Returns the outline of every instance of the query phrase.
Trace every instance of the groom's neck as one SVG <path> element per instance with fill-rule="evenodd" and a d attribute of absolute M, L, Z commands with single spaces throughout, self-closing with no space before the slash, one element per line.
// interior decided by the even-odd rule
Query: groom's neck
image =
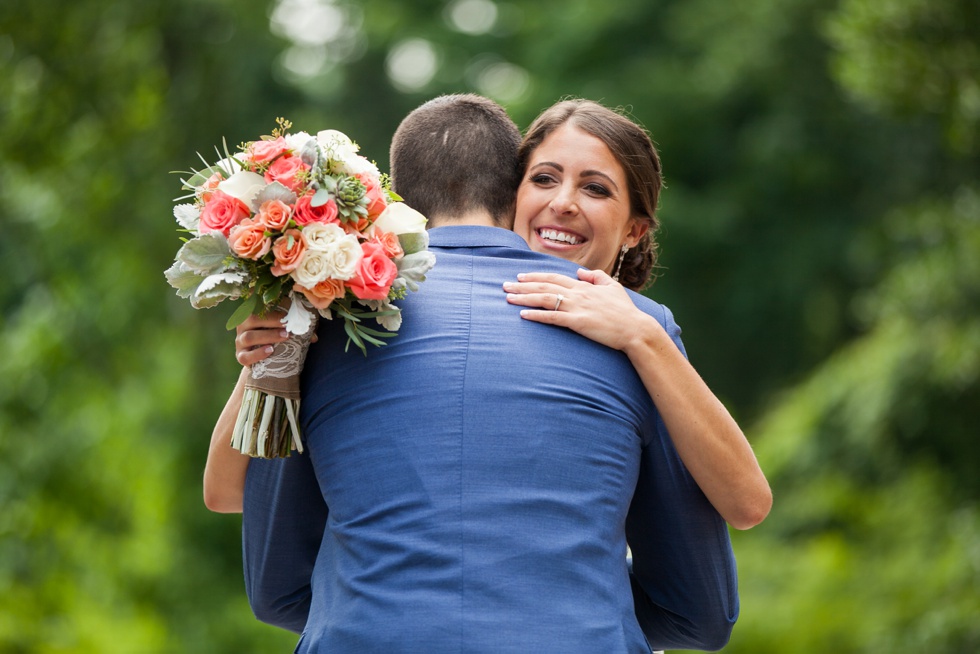
<path fill-rule="evenodd" d="M 428 217 L 428 228 L 448 226 L 480 226 L 501 227 L 510 228 L 496 222 L 488 211 L 484 210 L 475 210 L 459 215 L 451 215 L 439 214 Z"/>

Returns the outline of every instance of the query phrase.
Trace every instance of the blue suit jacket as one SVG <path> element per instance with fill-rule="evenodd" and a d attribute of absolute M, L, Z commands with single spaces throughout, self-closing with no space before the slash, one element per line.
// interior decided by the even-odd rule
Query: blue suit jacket
<path fill-rule="evenodd" d="M 542 652 L 581 653 L 648 652 L 653 647 L 718 649 L 726 643 L 738 612 L 736 570 L 726 526 L 681 464 L 649 395 L 625 356 L 564 329 L 521 320 L 518 307 L 507 303 L 501 285 L 521 272 L 552 271 L 575 275 L 576 265 L 531 252 L 520 237 L 501 228 L 443 227 L 429 232 L 437 263 L 420 290 L 401 302 L 405 323 L 389 345 L 362 354 L 343 351 L 346 338 L 339 320 L 323 321 L 303 371 L 301 421 L 309 453 L 281 460 L 251 462 L 247 477 L 243 523 L 246 584 L 254 612 L 264 621 L 303 633 L 297 652 Z M 635 302 L 663 324 L 680 348 L 679 330 L 666 308 L 636 294 Z M 627 541 L 633 554 L 632 572 L 626 564 Z"/>

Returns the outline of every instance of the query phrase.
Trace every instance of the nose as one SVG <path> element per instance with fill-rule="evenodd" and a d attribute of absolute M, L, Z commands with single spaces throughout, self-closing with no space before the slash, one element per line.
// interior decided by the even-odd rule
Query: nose
<path fill-rule="evenodd" d="M 552 211 L 558 215 L 574 215 L 578 210 L 573 188 L 566 185 L 562 185 L 556 189 L 556 193 L 552 199 L 550 204 Z"/>

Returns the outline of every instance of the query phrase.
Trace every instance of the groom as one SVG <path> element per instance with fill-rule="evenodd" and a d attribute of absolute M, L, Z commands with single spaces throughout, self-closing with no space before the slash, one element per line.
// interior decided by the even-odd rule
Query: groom
<path fill-rule="evenodd" d="M 400 301 L 404 319 L 397 338 L 364 356 L 343 352 L 345 339 L 340 321 L 323 321 L 304 370 L 301 419 L 309 453 L 280 460 L 252 460 L 246 479 L 243 526 L 246 588 L 254 611 L 261 620 L 302 633 L 296 652 L 650 652 L 650 647 L 718 649 L 726 643 L 739 609 L 735 568 L 726 526 L 686 472 L 642 383 L 625 356 L 561 328 L 520 320 L 518 307 L 507 303 L 500 285 L 531 269 L 574 275 L 577 265 L 531 252 L 520 237 L 509 231 L 519 174 L 516 169 L 519 132 L 501 107 L 479 96 L 444 96 L 424 104 L 405 119 L 394 136 L 391 157 L 395 190 L 430 219 L 430 246 L 438 261 L 419 291 Z M 637 305 L 663 321 L 679 346 L 678 330 L 663 307 L 635 294 Z M 627 536 L 635 565 L 626 566 Z"/>

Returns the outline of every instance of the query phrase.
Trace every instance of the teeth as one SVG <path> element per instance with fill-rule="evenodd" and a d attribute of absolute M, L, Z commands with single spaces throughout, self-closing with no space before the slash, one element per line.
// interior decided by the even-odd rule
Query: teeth
<path fill-rule="evenodd" d="M 544 239 L 554 241 L 567 243 L 573 245 L 579 244 L 582 240 L 577 237 L 567 233 L 551 229 L 539 230 L 539 235 Z"/>

